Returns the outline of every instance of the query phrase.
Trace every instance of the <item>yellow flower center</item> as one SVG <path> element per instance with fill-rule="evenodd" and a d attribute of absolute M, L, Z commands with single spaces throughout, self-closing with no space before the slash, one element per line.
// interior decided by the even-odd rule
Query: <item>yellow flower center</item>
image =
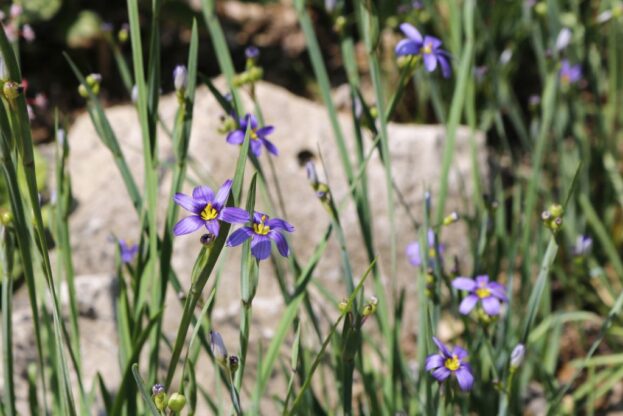
<path fill-rule="evenodd" d="M 257 131 L 259 129 L 255 128 L 257 129 L 251 129 L 250 132 L 250 139 L 253 140 L 258 140 L 259 136 L 258 138 Z"/>
<path fill-rule="evenodd" d="M 264 214 L 261 218 L 261 219 L 260 223 L 254 223 L 253 225 L 253 229 L 256 234 L 261 235 L 267 235 L 271 228 L 263 223 L 266 221 L 266 217 Z"/>
<path fill-rule="evenodd" d="M 428 54 L 432 53 L 432 44 L 430 43 L 428 43 L 423 46 L 422 50 L 424 54 Z"/>
<path fill-rule="evenodd" d="M 458 370 L 460 366 L 460 362 L 456 354 L 455 353 L 452 357 L 445 360 L 444 365 L 448 370 L 452 371 L 456 371 Z"/>
<path fill-rule="evenodd" d="M 488 297 L 492 294 L 491 293 L 490 289 L 483 287 L 484 288 L 479 288 L 475 291 L 477 296 L 481 299 L 483 299 Z"/>
<path fill-rule="evenodd" d="M 567 73 L 561 75 L 561 83 L 564 85 L 569 85 L 570 83 L 570 77 Z"/>
<path fill-rule="evenodd" d="M 218 214 L 217 209 L 213 208 L 211 203 L 208 203 L 205 207 L 200 214 L 200 216 L 203 220 L 207 221 L 212 220 L 216 218 Z"/>
<path fill-rule="evenodd" d="M 434 248 L 435 247 L 431 247 L 430 249 L 429 247 L 429 251 L 428 254 L 429 258 L 434 259 L 436 256 L 436 252 Z"/>

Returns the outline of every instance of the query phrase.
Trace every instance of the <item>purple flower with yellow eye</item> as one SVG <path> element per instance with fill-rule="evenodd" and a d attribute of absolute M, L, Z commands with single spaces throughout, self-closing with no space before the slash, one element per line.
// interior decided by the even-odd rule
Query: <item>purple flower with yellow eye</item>
<path fill-rule="evenodd" d="M 439 353 L 430 355 L 426 358 L 425 365 L 426 371 L 429 371 L 434 378 L 440 382 L 442 382 L 452 375 L 456 377 L 458 384 L 462 391 L 468 391 L 472 388 L 474 381 L 472 370 L 469 364 L 465 362 L 468 354 L 466 350 L 456 345 L 452 352 L 440 341 L 435 337 L 432 338 L 439 350 Z"/>
<path fill-rule="evenodd" d="M 582 76 L 582 72 L 581 65 L 577 64 L 572 66 L 566 59 L 561 62 L 561 66 L 559 74 L 560 80 L 563 85 L 567 86 L 576 83 L 581 80 Z"/>
<path fill-rule="evenodd" d="M 275 155 L 278 155 L 278 150 L 274 144 L 266 138 L 266 137 L 274 131 L 274 127 L 269 125 L 260 128 L 257 120 L 255 116 L 251 114 L 247 114 L 244 118 L 239 118 L 239 128 L 229 133 L 226 139 L 227 143 L 239 145 L 244 142 L 245 134 L 248 126 L 250 126 L 250 147 L 251 153 L 258 157 L 260 156 L 262 146 L 266 147 L 267 151 Z"/>
<path fill-rule="evenodd" d="M 289 248 L 286 240 L 281 231 L 293 232 L 294 228 L 290 223 L 278 218 L 269 218 L 266 214 L 256 211 L 253 216 L 252 225 L 243 227 L 237 230 L 231 234 L 226 244 L 231 247 L 240 245 L 251 237 L 251 252 L 254 257 L 259 260 L 263 260 L 269 257 L 271 252 L 271 240 L 275 242 L 280 254 L 286 258 L 289 254 Z"/>
<path fill-rule="evenodd" d="M 127 241 L 119 240 L 120 256 L 123 263 L 130 263 L 138 252 L 139 248 L 138 244 L 129 245 Z"/>
<path fill-rule="evenodd" d="M 215 195 L 211 188 L 207 186 L 199 186 L 193 189 L 192 197 L 178 192 L 173 198 L 175 203 L 193 214 L 181 220 L 174 226 L 173 231 L 176 236 L 192 233 L 203 226 L 214 236 L 218 236 L 220 228 L 219 221 L 230 223 L 246 223 L 249 219 L 248 212 L 240 208 L 230 207 L 225 206 L 231 190 L 232 184 L 232 180 L 227 180 L 221 187 Z"/>
<path fill-rule="evenodd" d="M 444 245 L 439 244 L 438 254 L 435 245 L 435 236 L 433 230 L 429 230 L 427 234 L 427 247 L 428 253 L 429 267 L 434 267 L 435 262 L 437 254 L 441 257 L 444 251 Z M 406 253 L 409 261 L 413 266 L 419 267 L 422 263 L 422 261 L 419 242 L 416 241 L 409 244 L 406 249 Z"/>
<path fill-rule="evenodd" d="M 452 281 L 452 286 L 457 289 L 471 292 L 463 299 L 459 307 L 459 312 L 464 315 L 469 314 L 479 301 L 485 313 L 491 316 L 497 316 L 500 312 L 501 302 L 507 302 L 508 300 L 504 286 L 496 282 L 490 282 L 488 275 L 478 275 L 475 280 L 465 277 L 458 277 Z"/>
<path fill-rule="evenodd" d="M 412 25 L 407 23 L 402 23 L 400 28 L 407 38 L 400 41 L 395 48 L 395 52 L 397 56 L 414 55 L 418 55 L 422 57 L 425 67 L 428 72 L 433 72 L 439 64 L 443 77 L 448 78 L 451 73 L 451 67 L 449 61 L 450 57 L 449 53 L 441 48 L 442 40 L 432 36 L 422 36 L 420 32 Z"/>

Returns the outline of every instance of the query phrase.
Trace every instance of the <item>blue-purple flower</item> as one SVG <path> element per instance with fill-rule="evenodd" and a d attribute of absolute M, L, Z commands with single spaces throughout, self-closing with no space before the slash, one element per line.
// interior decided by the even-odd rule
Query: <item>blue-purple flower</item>
<path fill-rule="evenodd" d="M 470 365 L 465 361 L 468 355 L 466 350 L 456 345 L 452 352 L 440 341 L 436 337 L 432 337 L 439 350 L 439 353 L 430 355 L 426 358 L 425 365 L 426 371 L 429 371 L 436 380 L 442 382 L 452 375 L 456 377 L 459 387 L 464 391 L 470 391 L 473 385 L 474 379 Z"/>
<path fill-rule="evenodd" d="M 592 247 L 593 241 L 589 236 L 583 235 L 579 235 L 576 240 L 575 245 L 573 249 L 573 255 L 578 257 L 587 255 L 590 251 Z"/>
<path fill-rule="evenodd" d="M 418 267 L 422 264 L 422 261 L 419 242 L 415 241 L 407 246 L 406 250 L 406 254 L 411 264 Z M 429 266 L 434 267 L 437 251 L 435 248 L 435 236 L 433 230 L 429 230 L 427 234 L 428 254 Z M 444 251 L 444 246 L 440 243 L 438 253 L 441 257 Z"/>
<path fill-rule="evenodd" d="M 139 248 L 138 244 L 129 245 L 127 241 L 119 240 L 120 255 L 123 263 L 130 263 L 138 252 Z"/>
<path fill-rule="evenodd" d="M 582 77 L 582 70 L 580 64 L 572 65 L 566 59 L 561 62 L 561 66 L 559 74 L 561 83 L 564 85 L 570 85 L 578 82 Z"/>
<path fill-rule="evenodd" d="M 250 150 L 256 157 L 260 156 L 262 146 L 266 147 L 267 151 L 275 155 L 278 155 L 278 150 L 273 143 L 268 140 L 266 137 L 274 131 L 274 127 L 270 126 L 260 127 L 255 116 L 251 114 L 246 114 L 246 116 L 239 119 L 239 128 L 229 133 L 226 139 L 228 143 L 239 145 L 243 143 L 247 128 L 250 124 Z"/>
<path fill-rule="evenodd" d="M 278 218 L 269 218 L 266 214 L 256 211 L 253 216 L 252 225 L 243 227 L 231 234 L 226 245 L 231 247 L 240 245 L 251 237 L 251 252 L 254 257 L 259 260 L 263 260 L 269 257 L 271 252 L 271 240 L 275 242 L 280 254 L 286 258 L 289 254 L 289 248 L 286 240 L 281 231 L 293 232 L 294 228 L 290 223 Z"/>
<path fill-rule="evenodd" d="M 174 226 L 173 231 L 176 236 L 192 233 L 203 226 L 214 236 L 218 236 L 220 228 L 219 221 L 230 223 L 246 223 L 249 219 L 248 212 L 240 208 L 230 207 L 225 207 L 232 185 L 232 180 L 227 180 L 221 187 L 215 195 L 211 188 L 207 186 L 199 186 L 193 189 L 192 197 L 178 192 L 173 198 L 175 203 L 193 214 L 181 220 Z"/>
<path fill-rule="evenodd" d="M 446 79 L 451 75 L 451 67 L 449 61 L 450 56 L 448 52 L 441 49 L 442 41 L 435 37 L 426 35 L 422 36 L 418 30 L 412 25 L 408 23 L 402 23 L 400 28 L 407 38 L 400 41 L 395 48 L 395 52 L 397 56 L 403 56 L 408 55 L 421 56 L 424 62 L 424 66 L 428 72 L 433 72 L 439 64 L 441 68 L 442 74 Z"/>
<path fill-rule="evenodd" d="M 479 275 L 474 279 L 463 277 L 458 277 L 452 281 L 452 286 L 460 290 L 469 291 L 469 294 L 464 298 L 459 307 L 459 312 L 464 315 L 469 314 L 479 301 L 485 313 L 491 316 L 495 316 L 500 313 L 501 303 L 509 301 L 506 295 L 504 286 L 496 282 L 490 282 L 488 275 Z"/>

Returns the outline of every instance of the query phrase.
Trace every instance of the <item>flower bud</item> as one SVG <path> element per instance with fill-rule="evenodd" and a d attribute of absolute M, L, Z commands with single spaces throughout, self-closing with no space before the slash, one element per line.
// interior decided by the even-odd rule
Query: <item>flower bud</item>
<path fill-rule="evenodd" d="M 186 89 L 188 78 L 187 70 L 185 66 L 179 65 L 174 68 L 173 75 L 174 84 L 176 91 L 183 91 Z"/>
<path fill-rule="evenodd" d="M 255 61 L 260 56 L 260 52 L 258 48 L 255 46 L 250 46 L 245 49 L 245 55 L 248 60 L 252 60 Z"/>
<path fill-rule="evenodd" d="M 446 216 L 443 220 L 443 225 L 446 226 L 447 226 L 456 222 L 460 219 L 459 214 L 456 212 L 452 212 L 450 215 Z"/>
<path fill-rule="evenodd" d="M 205 246 L 210 247 L 215 243 L 216 237 L 214 234 L 210 233 L 206 233 L 201 236 L 200 239 L 201 244 Z"/>
<path fill-rule="evenodd" d="M 23 93 L 23 86 L 16 82 L 12 81 L 8 81 L 3 84 L 2 92 L 7 100 L 12 100 L 16 99 L 19 95 Z"/>
<path fill-rule="evenodd" d="M 168 404 L 169 409 L 175 412 L 180 412 L 184 407 L 186 403 L 186 398 L 182 394 L 175 392 L 177 393 L 173 393 L 169 399 Z"/>
<path fill-rule="evenodd" d="M 557 218 L 562 216 L 564 212 L 563 207 L 559 204 L 552 204 L 549 209 L 549 211 L 553 217 Z"/>
<path fill-rule="evenodd" d="M 212 352 L 214 356 L 218 363 L 226 368 L 227 364 L 228 353 L 221 336 L 219 332 L 215 331 L 210 331 L 210 343 Z"/>
<path fill-rule="evenodd" d="M 128 41 L 129 37 L 129 28 L 127 24 L 124 24 L 117 34 L 117 38 L 120 43 L 124 43 Z"/>
<path fill-rule="evenodd" d="M 162 384 L 155 384 L 152 388 L 152 399 L 154 402 L 155 406 L 159 411 L 163 411 L 167 406 L 168 400 L 165 388 Z"/>
<path fill-rule="evenodd" d="M 0 208 L 0 223 L 5 226 L 9 225 L 12 222 L 13 218 L 12 214 L 8 209 L 4 208 Z"/>
<path fill-rule="evenodd" d="M 238 356 L 234 355 L 230 355 L 228 361 L 228 367 L 232 375 L 235 374 L 235 373 L 239 367 L 239 360 Z"/>
<path fill-rule="evenodd" d="M 510 364 L 511 370 L 515 370 L 521 366 L 523 362 L 525 354 L 525 347 L 524 345 L 520 343 L 514 348 L 511 354 L 510 360 Z"/>
<path fill-rule="evenodd" d="M 378 300 L 379 299 L 374 296 L 372 296 L 364 307 L 362 313 L 363 316 L 366 317 L 375 313 L 378 304 Z"/>
<path fill-rule="evenodd" d="M 341 313 L 344 314 L 350 311 L 350 309 L 349 304 L 347 299 L 342 299 L 342 301 L 338 303 L 338 308 Z"/>
<path fill-rule="evenodd" d="M 134 103 L 138 102 L 139 93 L 138 91 L 138 87 L 135 83 L 135 85 L 133 85 L 131 92 L 131 101 Z"/>
<path fill-rule="evenodd" d="M 247 71 L 248 77 L 248 82 L 255 82 L 260 81 L 263 77 L 263 69 L 259 67 L 255 66 L 254 66 Z"/>
<path fill-rule="evenodd" d="M 22 28 L 22 35 L 25 40 L 29 43 L 33 42 L 35 39 L 35 33 L 31 26 L 29 24 L 25 24 Z"/>

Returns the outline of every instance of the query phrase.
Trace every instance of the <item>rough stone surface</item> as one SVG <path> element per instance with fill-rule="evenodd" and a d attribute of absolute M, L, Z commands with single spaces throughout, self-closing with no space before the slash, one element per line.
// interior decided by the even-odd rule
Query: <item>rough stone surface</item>
<path fill-rule="evenodd" d="M 70 163 L 74 196 L 78 204 L 69 221 L 76 275 L 102 275 L 105 282 L 99 287 L 88 285 L 79 289 L 81 309 L 88 315 L 80 319 L 84 334 L 93 348 L 85 347 L 83 361 L 94 363 L 99 370 L 112 367 L 109 355 L 116 354 L 113 309 L 107 309 L 111 301 L 110 273 L 114 272 L 114 245 L 110 241 L 110 235 L 133 240 L 138 239 L 138 218 L 131 204 L 111 155 L 96 135 L 88 115 L 77 118 L 67 137 L 71 148 Z M 284 217 L 297 228 L 289 240 L 300 264 L 305 265 L 331 221 L 308 184 L 304 169 L 299 166 L 297 155 L 303 151 L 320 152 L 327 168 L 326 176 L 332 188 L 333 196 L 342 208 L 342 221 L 347 237 L 347 245 L 355 275 L 360 276 L 368 265 L 354 207 L 348 196 L 348 189 L 326 109 L 319 104 L 294 96 L 285 90 L 265 83 L 258 83 L 256 91 L 267 124 L 275 125 L 276 129 L 272 138 L 281 153 L 273 161 L 285 203 L 285 212 L 272 212 L 262 193 L 258 194 L 256 208 Z M 445 137 L 444 127 L 389 124 L 389 139 L 393 178 L 413 216 L 421 221 L 424 191 L 431 189 L 434 197 L 439 181 Z M 217 187 L 233 175 L 239 147 L 227 144 L 223 135 L 218 133 L 222 111 L 206 88 L 197 91 L 190 153 L 192 160 L 185 192 L 190 193 L 193 184 L 204 183 Z M 240 248 L 226 249 L 213 323 L 222 333 L 231 351 L 236 352 L 240 299 L 239 280 Z M 376 248 L 383 281 L 389 293 L 392 284 L 390 255 L 391 237 L 389 225 L 384 169 L 375 151 L 367 170 Z M 254 304 L 252 334 L 253 342 L 268 342 L 283 310 L 283 302 L 271 262 L 261 263 L 259 288 Z M 106 110 L 109 120 L 121 143 L 124 154 L 140 186 L 143 180 L 141 136 L 137 113 L 133 105 L 121 105 Z M 447 211 L 464 211 L 472 189 L 469 129 L 458 128 L 455 157 L 451 173 Z M 401 204 L 395 201 L 397 262 L 396 285 L 406 288 L 408 310 L 415 307 L 415 273 L 404 255 L 404 247 L 416 237 L 413 225 Z M 326 285 L 337 299 L 345 295 L 338 247 L 333 237 L 313 276 Z M 173 267 L 187 289 L 194 259 L 200 249 L 199 233 L 174 239 Z M 170 163 L 174 158 L 169 139 L 161 130 L 159 137 L 160 169 L 160 222 L 168 202 L 171 176 Z M 181 313 L 180 301 L 170 291 L 165 312 L 164 333 L 172 340 L 175 336 Z M 461 246 L 463 226 L 457 223 L 443 231 L 448 255 L 465 252 L 466 247 Z M 172 126 L 178 102 L 173 94 L 161 99 L 160 112 L 165 125 Z M 352 120 L 348 114 L 340 114 L 339 119 L 347 139 L 350 159 L 355 160 Z M 486 172 L 486 158 L 483 135 L 474 136 L 479 167 Z M 413 337 L 416 332 L 416 314 L 408 313 L 404 323 L 405 337 Z M 92 314 L 106 323 L 98 331 L 87 321 Z M 260 159 L 265 171 L 270 173 L 267 156 L 264 151 Z M 312 288 L 313 298 L 322 301 L 322 296 Z M 108 296 L 97 305 L 90 299 Z M 252 108 L 250 100 L 245 98 L 245 108 Z M 372 139 L 366 137 L 367 153 Z M 222 79 L 215 82 L 224 91 Z M 372 285 L 367 285 L 367 293 L 372 294 Z M 337 313 L 325 308 L 332 317 Z M 109 380 L 119 379 L 115 373 Z"/>

